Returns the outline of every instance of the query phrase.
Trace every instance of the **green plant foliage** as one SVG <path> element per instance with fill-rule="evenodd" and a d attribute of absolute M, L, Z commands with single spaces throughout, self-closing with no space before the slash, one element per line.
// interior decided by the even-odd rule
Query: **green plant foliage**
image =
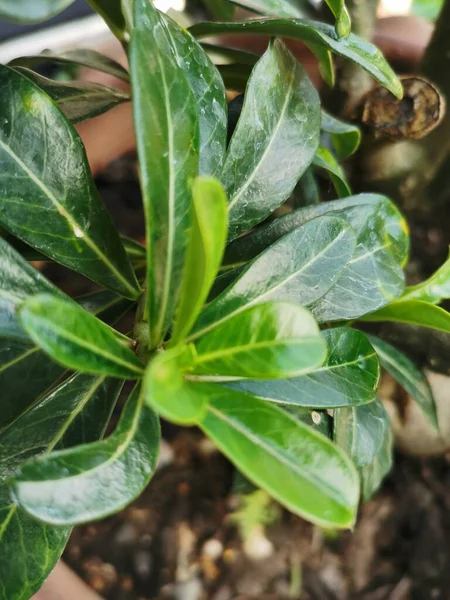
<path fill-rule="evenodd" d="M 263 15 L 267 15 L 287 17 L 294 17 L 301 18 L 307 16 L 309 7 L 307 0 L 229 0 L 232 2 L 248 10 L 250 10 Z"/>
<path fill-rule="evenodd" d="M 342 198 L 353 195 L 345 174 L 343 170 L 331 152 L 326 147 L 319 147 L 313 160 L 313 164 L 326 172 L 329 176 L 339 198 Z"/>
<path fill-rule="evenodd" d="M 413 14 L 427 19 L 431 21 L 436 20 L 439 15 L 441 9 L 443 4 L 443 0 L 413 0 L 412 10 Z"/>
<path fill-rule="evenodd" d="M 88 2 L 95 11 L 102 16 L 110 28 L 113 34 L 115 34 L 118 39 L 123 40 L 126 38 L 126 22 L 122 11 L 121 0 L 87 0 Z"/>
<path fill-rule="evenodd" d="M 404 301 L 394 302 L 371 314 L 365 316 L 364 321 L 381 322 L 388 321 L 422 326 L 447 333 L 450 333 L 450 313 L 438 306 L 421 300 L 406 300 Z"/>
<path fill-rule="evenodd" d="M 336 19 L 336 31 L 339 37 L 348 37 L 351 31 L 351 21 L 350 16 L 346 8 L 344 0 L 325 0 L 330 9 L 333 13 Z"/>
<path fill-rule="evenodd" d="M 0 18 L 22 23 L 33 23 L 46 20 L 62 11 L 73 3 L 74 0 L 0 0 Z"/>
<path fill-rule="evenodd" d="M 336 119 L 325 111 L 322 111 L 322 130 L 330 136 L 333 147 L 338 159 L 344 159 L 353 155 L 357 150 L 361 141 L 361 133 L 359 128 L 354 125 Z"/>

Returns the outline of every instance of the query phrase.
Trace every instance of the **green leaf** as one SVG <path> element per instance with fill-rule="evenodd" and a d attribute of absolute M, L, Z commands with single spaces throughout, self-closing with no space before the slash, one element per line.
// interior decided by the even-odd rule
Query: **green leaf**
<path fill-rule="evenodd" d="M 22 67 L 16 67 L 14 70 L 25 76 L 51 97 L 70 122 L 76 123 L 89 119 L 104 113 L 121 103 L 129 101 L 130 97 L 127 92 L 102 85 L 86 82 L 70 82 L 54 80 L 44 77 L 29 69 Z"/>
<path fill-rule="evenodd" d="M 121 6 L 121 0 L 87 0 L 91 6 L 105 21 L 115 36 L 122 41 L 126 39 L 126 25 Z"/>
<path fill-rule="evenodd" d="M 419 368 L 404 354 L 390 344 L 374 336 L 368 336 L 379 357 L 381 364 L 404 388 L 417 403 L 433 427 L 438 431 L 439 429 L 435 402 L 431 388 L 425 376 Z"/>
<path fill-rule="evenodd" d="M 322 366 L 303 376 L 284 380 L 270 381 L 245 381 L 228 384 L 230 388 L 242 390 L 269 401 L 285 405 L 323 409 L 363 405 L 373 401 L 377 392 L 380 375 L 380 367 L 377 355 L 366 337 L 360 332 L 347 328 L 323 330 L 322 334 L 327 344 L 328 352 L 326 361 Z"/>
<path fill-rule="evenodd" d="M 217 19 L 232 20 L 234 14 L 235 8 L 232 3 L 225 0 L 202 0 L 208 11 L 212 16 L 213 18 Z"/>
<path fill-rule="evenodd" d="M 1 392 L 0 430 L 16 418 L 35 401 L 48 390 L 55 386 L 57 381 L 66 373 L 66 368 L 53 361 L 38 347 L 31 342 L 0 337 L 0 386 Z M 122 317 L 130 308 L 130 302 L 107 291 L 93 293 L 78 299 L 82 307 L 106 322 L 112 324 Z"/>
<path fill-rule="evenodd" d="M 253 66 L 258 62 L 260 55 L 246 50 L 223 46 L 202 42 L 201 45 L 206 52 L 214 58 L 214 62 L 221 64 L 224 60 L 226 65 L 230 63 L 230 62 L 243 64 Z"/>
<path fill-rule="evenodd" d="M 74 0 L 0 0 L 0 18 L 6 19 L 16 22 L 30 24 L 46 20 L 59 13 L 72 4 Z"/>
<path fill-rule="evenodd" d="M 166 15 L 161 15 L 165 20 L 172 47 L 175 53 L 179 66 L 183 69 L 196 100 L 200 140 L 199 175 L 215 175 L 221 172 L 225 158 L 227 135 L 227 114 L 226 93 L 223 81 L 219 72 L 203 49 L 190 33 L 181 27 Z"/>
<path fill-rule="evenodd" d="M 264 15 L 268 15 L 282 17 L 305 17 L 308 13 L 308 6 L 307 2 L 300 0 L 229 0 L 232 2 L 248 10 Z"/>
<path fill-rule="evenodd" d="M 145 406 L 137 385 L 128 399 L 115 431 L 105 440 L 58 451 L 27 461 L 14 473 L 11 483 L 14 496 L 20 507 L 33 517 L 53 525 L 75 525 L 110 515 L 123 508 L 131 502 L 144 490 L 155 471 L 160 441 L 159 421 L 155 413 Z"/>
<path fill-rule="evenodd" d="M 39 294 L 24 302 L 19 309 L 20 322 L 34 342 L 56 361 L 72 369 L 78 369 L 85 372 L 104 374 L 116 377 L 135 379 L 143 375 L 143 365 L 128 346 L 132 342 L 75 304 L 48 294 Z"/>
<path fill-rule="evenodd" d="M 309 371 L 321 365 L 326 357 L 326 346 L 315 321 L 307 311 L 299 305 L 280 302 L 273 302 L 253 306 L 235 315 L 203 335 L 196 344 L 196 356 L 193 374 L 202 376 L 213 381 L 244 378 L 261 379 L 274 379 L 299 375 Z"/>
<path fill-rule="evenodd" d="M 324 295 L 339 279 L 355 251 L 356 241 L 353 231 L 342 219 L 322 217 L 310 221 L 284 236 L 253 260 L 237 278 L 213 301 L 204 309 L 195 325 L 192 338 L 202 335 L 211 328 L 237 314 L 252 305 L 268 301 L 285 301 L 298 302 L 304 305 L 311 304 Z"/>
<path fill-rule="evenodd" d="M 185 372 L 193 368 L 195 361 L 195 351 L 193 345 L 179 346 L 159 354 L 149 363 L 144 380 L 143 387 L 145 402 L 164 418 L 172 422 L 183 425 L 196 425 L 204 417 L 209 399 L 222 390 L 218 386 L 210 383 L 188 381 L 184 376 Z"/>
<path fill-rule="evenodd" d="M 313 167 L 310 167 L 301 178 L 296 187 L 293 193 L 292 199 L 294 208 L 299 208 L 299 207 L 315 205 L 320 203 L 320 189 L 314 171 Z"/>
<path fill-rule="evenodd" d="M 0 222 L 13 234 L 58 262 L 127 297 L 134 299 L 139 295 L 139 287 L 117 231 L 109 214 L 103 204 L 90 174 L 85 151 L 78 135 L 49 97 L 28 79 L 12 69 L 0 66 L 0 158 L 3 168 L 0 186 L 2 201 L 0 208 Z"/>
<path fill-rule="evenodd" d="M 450 314 L 442 308 L 427 302 L 416 300 L 406 300 L 404 301 L 393 302 L 371 314 L 364 316 L 362 320 L 373 322 L 382 322 L 386 321 L 417 325 L 445 332 L 450 334 Z"/>
<path fill-rule="evenodd" d="M 328 415 L 326 411 L 319 411 L 307 409 L 294 405 L 280 405 L 278 406 L 292 417 L 310 427 L 316 431 L 331 439 L 332 439 L 333 419 Z"/>
<path fill-rule="evenodd" d="M 418 300 L 430 303 L 437 304 L 446 299 L 450 299 L 450 256 L 445 263 L 427 280 L 417 285 L 406 287 L 404 292 L 398 301 L 414 300 Z"/>
<path fill-rule="evenodd" d="M 207 435 L 212 438 L 219 448 L 252 482 L 266 490 L 277 500 L 293 512 L 321 526 L 341 528 L 351 528 L 355 519 L 359 493 L 358 475 L 351 461 L 327 438 L 275 406 L 246 394 L 228 391 L 210 401 L 207 414 L 201 426 Z"/>
<path fill-rule="evenodd" d="M 340 198 L 351 196 L 352 192 L 349 184 L 347 181 L 345 173 L 331 152 L 326 147 L 319 147 L 314 158 L 313 163 L 315 166 L 325 170 L 325 171 L 329 176 L 332 182 L 338 196 Z"/>
<path fill-rule="evenodd" d="M 347 158 L 353 155 L 359 147 L 361 140 L 361 132 L 359 128 L 352 124 L 341 121 L 322 110 L 322 130 L 331 136 L 331 141 L 337 156 L 340 160 Z"/>
<path fill-rule="evenodd" d="M 167 23 L 148 0 L 135 0 L 135 27 L 132 32 L 130 46 L 130 62 L 132 77 L 134 118 L 140 164 L 147 233 L 147 308 L 143 317 L 149 322 L 151 347 L 158 347 L 171 323 L 179 295 L 191 221 L 191 182 L 198 175 L 199 127 L 197 116 L 197 103 L 185 73 L 178 65 L 175 51 Z"/>
<path fill-rule="evenodd" d="M 443 4 L 443 0 L 414 0 L 412 6 L 412 13 L 420 17 L 427 19 L 431 21 L 435 21 L 438 17 L 440 13 Z"/>
<path fill-rule="evenodd" d="M 311 51 L 315 56 L 318 62 L 319 71 L 326 84 L 332 87 L 335 85 L 335 70 L 334 66 L 333 57 L 331 51 L 321 45 L 309 43 L 310 44 L 305 44 Z"/>
<path fill-rule="evenodd" d="M 376 401 L 364 406 L 337 409 L 334 414 L 334 438 L 337 444 L 343 448 L 354 461 L 360 473 L 363 499 L 368 500 L 373 493 L 377 490 L 386 474 L 390 471 L 392 464 L 392 433 L 390 421 L 385 409 L 380 400 Z"/>
<path fill-rule="evenodd" d="M 351 21 L 350 16 L 346 7 L 344 0 L 325 0 L 328 6 L 333 13 L 335 17 L 336 21 L 336 32 L 339 37 L 347 38 L 351 32 Z"/>
<path fill-rule="evenodd" d="M 249 80 L 253 70 L 251 66 L 246 64 L 225 64 L 217 67 L 225 85 L 226 89 L 242 92 L 246 89 Z"/>
<path fill-rule="evenodd" d="M 50 293 L 56 296 L 67 297 L 59 289 L 47 280 L 44 276 L 25 260 L 4 240 L 0 236 L 0 338 L 11 338 L 28 341 L 28 337 L 18 322 L 16 316 L 16 311 L 19 305 L 26 299 L 38 293 Z"/>
<path fill-rule="evenodd" d="M 317 93 L 302 67 L 282 42 L 277 40 L 271 42 L 268 49 L 255 67 L 249 81 L 240 118 L 230 143 L 221 179 L 230 198 L 229 207 L 230 237 L 235 237 L 244 230 L 261 221 L 289 198 L 298 180 L 312 161 L 318 145 L 320 128 L 320 101 Z"/>
<path fill-rule="evenodd" d="M 122 386 L 121 382 L 77 374 L 68 380 L 34 406 L 0 434 L 0 521 L 0 600 L 27 600 L 34 594 L 51 571 L 62 553 L 71 529 L 64 527 L 50 527 L 31 518 L 12 501 L 6 482 L 23 460 L 42 453 L 80 443 L 86 443 L 101 439 Z"/>
<path fill-rule="evenodd" d="M 180 297 L 180 303 L 177 310 L 171 341 L 172 346 L 183 340 L 190 331 L 198 316 L 207 297 L 220 266 L 227 237 L 227 199 L 222 187 L 215 179 L 202 177 L 196 180 L 193 186 L 193 222 L 187 251 Z"/>
<path fill-rule="evenodd" d="M 354 62 L 368 72 L 382 85 L 400 99 L 403 93 L 401 82 L 390 67 L 379 50 L 372 44 L 351 33 L 346 39 L 340 40 L 332 26 L 314 21 L 307 21 L 296 19 L 284 19 L 266 18 L 266 19 L 227 23 L 217 23 L 207 22 L 197 24 L 190 28 L 191 33 L 198 38 L 230 33 L 262 34 L 297 39 L 309 44 L 315 44 L 323 47 Z"/>
<path fill-rule="evenodd" d="M 114 60 L 93 50 L 83 49 L 77 49 L 58 54 L 53 53 L 50 51 L 46 51 L 38 55 L 23 56 L 15 59 L 8 64 L 12 67 L 19 66 L 29 68 L 41 65 L 49 64 L 58 64 L 63 66 L 78 67 L 84 67 L 102 72 L 114 76 L 123 81 L 129 82 L 130 78 L 128 71 Z M 29 1 L 36 2 L 34 0 Z"/>

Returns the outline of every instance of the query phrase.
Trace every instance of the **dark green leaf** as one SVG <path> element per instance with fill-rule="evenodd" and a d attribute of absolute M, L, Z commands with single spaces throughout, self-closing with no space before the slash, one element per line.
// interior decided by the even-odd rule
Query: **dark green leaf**
<path fill-rule="evenodd" d="M 227 116 L 226 93 L 223 81 L 219 72 L 200 45 L 188 32 L 168 17 L 164 16 L 171 42 L 179 65 L 183 69 L 196 100 L 200 140 L 199 175 L 215 175 L 221 172 L 225 158 L 227 129 Z"/>
<path fill-rule="evenodd" d="M 14 338 L 28 341 L 28 337 L 18 322 L 16 316 L 16 309 L 24 300 L 36 294 L 47 292 L 62 297 L 66 296 L 25 260 L 4 240 L 0 237 L 0 338 Z"/>
<path fill-rule="evenodd" d="M 419 368 L 404 354 L 390 344 L 374 336 L 368 336 L 379 357 L 381 364 L 405 389 L 416 401 L 429 421 L 436 430 L 438 430 L 438 423 L 435 402 L 431 388 L 425 376 Z"/>
<path fill-rule="evenodd" d="M 160 441 L 160 430 L 158 417 L 143 404 L 143 397 L 136 385 L 127 402 L 115 431 L 105 440 L 54 452 L 25 462 L 14 474 L 11 484 L 15 499 L 24 510 L 33 517 L 54 525 L 72 525 L 86 522 L 107 516 L 125 507 L 143 491 L 155 471 Z"/>
<path fill-rule="evenodd" d="M 313 167 L 310 167 L 301 178 L 294 191 L 292 199 L 294 208 L 299 208 L 301 207 L 315 205 L 320 203 L 320 191 Z"/>
<path fill-rule="evenodd" d="M 219 380 L 248 378 L 257 379 L 265 378 L 274 379 L 299 375 L 312 370 L 321 365 L 326 357 L 326 345 L 314 320 L 308 312 L 299 305 L 281 302 L 273 302 L 253 306 L 242 311 L 216 326 L 202 336 L 196 344 L 196 357 L 193 373 L 215 381 Z"/>
<path fill-rule="evenodd" d="M 224 60 L 226 65 L 230 63 L 230 62 L 244 64 L 252 66 L 256 64 L 260 57 L 259 55 L 249 51 L 240 49 L 216 45 L 208 43 L 202 42 L 201 45 L 208 54 L 214 58 L 214 62 L 221 64 Z"/>
<path fill-rule="evenodd" d="M 77 123 L 84 120 L 89 119 L 104 113 L 121 103 L 129 101 L 130 97 L 128 93 L 118 89 L 107 87 L 103 85 L 86 82 L 70 82 L 54 80 L 44 77 L 29 69 L 21 67 L 14 67 L 17 71 L 28 78 L 53 99 L 64 114 L 72 123 Z"/>
<path fill-rule="evenodd" d="M 445 332 L 450 334 L 450 313 L 439 307 L 430 303 L 418 300 L 406 300 L 404 301 L 393 302 L 371 314 L 364 316 L 363 320 L 373 322 L 382 322 L 386 321 L 417 325 Z"/>
<path fill-rule="evenodd" d="M 170 325 L 179 295 L 191 220 L 191 182 L 198 175 L 199 127 L 197 116 L 197 103 L 185 73 L 179 68 L 171 36 L 166 22 L 148 0 L 135 0 L 135 27 L 131 35 L 130 50 L 130 62 L 132 75 L 134 118 L 141 173 L 147 232 L 147 309 L 144 313 L 144 319 L 149 322 L 151 347 L 159 345 Z"/>
<path fill-rule="evenodd" d="M 385 409 L 380 400 L 376 401 L 364 406 L 337 409 L 334 414 L 334 438 L 337 444 L 343 448 L 354 461 L 360 473 L 363 499 L 367 500 L 379 487 L 386 474 L 390 471 L 392 464 L 392 434 L 390 421 Z"/>
<path fill-rule="evenodd" d="M 0 0 L 0 18 L 7 19 L 15 22 L 26 23 L 33 23 L 46 20 L 62 11 L 74 2 L 74 0 Z"/>
<path fill-rule="evenodd" d="M 78 135 L 49 97 L 28 79 L 12 69 L 0 66 L 0 157 L 3 167 L 0 188 L 2 200 L 0 207 L 0 221 L 11 233 L 60 263 L 129 298 L 136 298 L 139 294 L 139 287 L 117 231 L 99 196 L 91 176 L 84 148 Z"/>
<path fill-rule="evenodd" d="M 339 37 L 343 37 L 347 38 L 351 31 L 351 21 L 350 16 L 346 8 L 344 0 L 325 0 L 330 9 L 333 13 L 335 17 L 336 21 L 336 31 Z"/>
<path fill-rule="evenodd" d="M 322 23 L 311 21 L 304 21 L 297 19 L 277 19 L 267 18 L 242 22 L 224 23 L 215 23 L 207 22 L 194 25 L 190 30 L 195 37 L 207 37 L 220 34 L 234 33 L 257 34 L 262 34 L 302 40 L 307 43 L 319 45 L 356 63 L 368 72 L 380 83 L 392 92 L 397 97 L 402 98 L 402 86 L 400 81 L 388 64 L 381 53 L 375 46 L 351 33 L 348 38 L 340 40 L 332 26 Z"/>
<path fill-rule="evenodd" d="M 355 252 L 356 240 L 352 230 L 342 219 L 322 217 L 310 221 L 281 238 L 251 262 L 237 279 L 212 302 L 202 312 L 194 328 L 193 337 L 198 337 L 211 328 L 248 307 L 257 303 L 276 300 L 298 302 L 304 305 L 311 304 L 324 295 L 338 280 Z"/>
<path fill-rule="evenodd" d="M 179 346 L 160 354 L 151 361 L 147 369 L 143 385 L 145 402 L 167 420 L 183 425 L 193 425 L 198 423 L 204 416 L 209 399 L 222 390 L 215 384 L 199 382 L 195 383 L 184 379 L 184 372 L 193 368 L 195 360 L 195 351 L 193 345 Z"/>
<path fill-rule="evenodd" d="M 427 280 L 417 285 L 406 287 L 399 301 L 412 300 L 418 300 L 427 302 L 437 304 L 446 299 L 450 299 L 450 256 L 445 263 Z"/>
<path fill-rule="evenodd" d="M 356 471 L 350 460 L 328 439 L 277 407 L 246 394 L 228 391 L 210 401 L 206 417 L 200 425 L 206 434 L 212 438 L 222 452 L 253 482 L 267 491 L 291 511 L 319 525 L 341 528 L 351 528 L 355 519 L 359 493 L 359 483 Z"/>
<path fill-rule="evenodd" d="M 345 327 L 322 331 L 328 348 L 327 359 L 322 366 L 303 376 L 284 380 L 272 381 L 245 381 L 227 384 L 232 388 L 249 392 L 263 399 L 281 404 L 320 409 L 328 409 L 349 406 L 357 406 L 372 402 L 375 398 L 380 376 L 380 368 L 377 355 L 365 336 L 359 332 Z"/>
<path fill-rule="evenodd" d="M 179 303 L 174 324 L 171 343 L 175 344 L 183 340 L 190 331 L 198 316 L 207 297 L 219 269 L 226 241 L 227 231 L 227 199 L 222 187 L 216 179 L 202 177 L 197 179 L 193 186 L 193 222 L 187 251 Z"/>
<path fill-rule="evenodd" d="M 32 408 L 0 434 L 0 520 L 0 600 L 28 600 L 39 587 L 53 568 L 62 553 L 71 530 L 65 527 L 50 527 L 31 518 L 12 501 L 5 480 L 10 477 L 22 461 L 41 453 L 78 444 L 91 442 L 101 438 L 122 386 L 121 382 L 77 374 L 68 380 Z"/>
<path fill-rule="evenodd" d="M 252 73 L 252 66 L 245 64 L 237 64 L 230 64 L 220 65 L 217 67 L 225 85 L 226 89 L 242 92 L 246 89 L 249 79 Z"/>
<path fill-rule="evenodd" d="M 48 294 L 39 294 L 24 302 L 19 309 L 20 322 L 34 342 L 56 361 L 72 369 L 78 369 L 85 372 L 102 374 L 133 379 L 139 378 L 143 373 L 143 365 L 129 347 L 131 341 L 73 303 Z"/>
<path fill-rule="evenodd" d="M 100 14 L 116 37 L 121 40 L 125 40 L 126 36 L 126 25 L 121 6 L 121 0 L 87 0 L 88 2 L 97 13 Z"/>
<path fill-rule="evenodd" d="M 311 51 L 315 56 L 318 62 L 319 71 L 325 82 L 332 88 L 335 84 L 335 71 L 333 59 L 333 56 L 330 50 L 318 44 L 307 43 L 309 44 L 305 44 Z"/>
<path fill-rule="evenodd" d="M 222 175 L 222 179 L 230 200 L 229 207 L 230 237 L 235 237 L 244 230 L 261 221 L 290 196 L 298 180 L 312 161 L 318 145 L 320 128 L 320 103 L 318 95 L 304 70 L 281 41 L 275 39 L 255 67 L 249 81 L 240 118 L 231 140 Z"/>
<path fill-rule="evenodd" d="M 317 167 L 325 170 L 329 176 L 333 184 L 339 198 L 349 197 L 352 193 L 352 192 L 343 170 L 331 152 L 326 147 L 319 147 L 314 158 L 313 164 Z"/>
<path fill-rule="evenodd" d="M 318 432 L 331 439 L 332 439 L 333 421 L 332 417 L 325 411 L 318 411 L 306 409 L 299 406 L 291 405 L 279 405 L 280 408 L 286 412 L 292 417 L 300 421 Z"/>
<path fill-rule="evenodd" d="M 81 49 L 68 51 L 60 54 L 55 54 L 49 51 L 44 52 L 39 55 L 33 55 L 20 57 L 10 62 L 10 66 L 20 66 L 29 68 L 50 63 L 59 64 L 65 66 L 84 67 L 112 75 L 125 82 L 129 82 L 130 78 L 128 71 L 112 59 L 93 50 Z M 35 2 L 35 0 L 29 1 Z"/>
<path fill-rule="evenodd" d="M 234 13 L 235 8 L 232 3 L 225 0 L 201 0 L 206 7 L 211 16 L 216 19 L 232 20 Z"/>
<path fill-rule="evenodd" d="M 132 262 L 139 262 L 144 261 L 145 263 L 146 257 L 146 250 L 144 246 L 132 239 L 123 236 L 122 241 L 126 251 L 129 257 Z"/>
<path fill-rule="evenodd" d="M 268 15 L 282 17 L 305 17 L 308 13 L 308 4 L 303 0 L 232 0 L 230 1 L 248 10 L 264 15 Z"/>
<path fill-rule="evenodd" d="M 344 159 L 354 154 L 360 145 L 361 139 L 361 133 L 359 128 L 349 123 L 344 122 L 334 118 L 334 117 L 322 110 L 322 130 L 331 136 L 331 140 L 338 159 Z"/>

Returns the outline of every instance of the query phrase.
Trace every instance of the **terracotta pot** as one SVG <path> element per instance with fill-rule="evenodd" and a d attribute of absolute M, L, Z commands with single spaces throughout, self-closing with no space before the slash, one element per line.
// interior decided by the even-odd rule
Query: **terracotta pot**
<path fill-rule="evenodd" d="M 60 561 L 41 589 L 31 600 L 103 600 L 90 588 L 70 569 L 61 561 Z"/>

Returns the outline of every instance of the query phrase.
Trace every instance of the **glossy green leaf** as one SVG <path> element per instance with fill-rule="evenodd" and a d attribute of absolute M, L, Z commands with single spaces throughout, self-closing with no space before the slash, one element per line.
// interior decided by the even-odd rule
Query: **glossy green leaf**
<path fill-rule="evenodd" d="M 220 65 L 217 67 L 227 90 L 232 90 L 240 92 L 245 91 L 253 70 L 250 65 L 237 63 L 231 64 Z"/>
<path fill-rule="evenodd" d="M 222 175 L 222 180 L 229 197 L 229 207 L 230 237 L 235 237 L 244 230 L 261 221 L 289 198 L 298 180 L 312 161 L 318 145 L 320 128 L 320 102 L 316 91 L 302 67 L 282 42 L 276 39 L 270 43 L 269 48 L 254 68 L 248 84 L 240 118 L 231 140 Z"/>
<path fill-rule="evenodd" d="M 330 151 L 326 148 L 321 146 L 318 149 L 314 158 L 313 163 L 316 167 L 323 169 L 329 176 L 332 182 L 338 196 L 340 198 L 351 196 L 352 192 L 344 171 Z"/>
<path fill-rule="evenodd" d="M 299 375 L 312 370 L 321 365 L 326 357 L 326 345 L 314 320 L 308 312 L 299 305 L 282 302 L 273 302 L 253 306 L 231 317 L 202 336 L 196 344 L 196 355 L 193 373 L 214 381 L 226 379 L 261 378 L 274 379 Z"/>
<path fill-rule="evenodd" d="M 445 332 L 450 334 L 450 313 L 440 307 L 430 303 L 418 300 L 405 300 L 392 303 L 371 314 L 363 316 L 363 320 L 373 322 L 382 322 L 386 321 L 417 325 Z"/>
<path fill-rule="evenodd" d="M 269 301 L 287 301 L 298 302 L 304 305 L 311 304 L 324 295 L 338 280 L 355 252 L 356 240 L 352 229 L 340 218 L 322 217 L 310 221 L 284 236 L 253 260 L 236 279 L 212 302 L 204 309 L 195 325 L 192 338 L 200 336 L 206 331 L 252 305 Z"/>
<path fill-rule="evenodd" d="M 167 16 L 163 15 L 175 54 L 179 65 L 184 71 L 196 101 L 200 140 L 199 169 L 199 175 L 215 175 L 221 172 L 225 158 L 227 130 L 227 114 L 226 93 L 223 81 L 219 72 L 198 42 L 184 29 Z"/>
<path fill-rule="evenodd" d="M 104 517 L 116 512 L 130 503 L 144 490 L 155 471 L 160 442 L 160 430 L 159 421 L 155 413 L 145 406 L 137 385 L 128 399 L 115 431 L 105 440 L 58 451 L 32 459 L 22 464 L 14 474 L 11 483 L 14 496 L 20 507 L 33 517 L 53 525 L 73 525 Z"/>
<path fill-rule="evenodd" d="M 330 135 L 332 144 L 338 159 L 343 159 L 347 158 L 355 153 L 359 146 L 361 141 L 361 132 L 359 128 L 352 124 L 341 121 L 335 118 L 326 112 L 322 110 L 322 130 L 326 133 Z"/>
<path fill-rule="evenodd" d="M 139 287 L 115 226 L 101 200 L 90 173 L 85 151 L 78 134 L 47 95 L 28 79 L 12 69 L 0 67 L 0 158 L 3 168 L 0 184 L 1 203 L 0 208 L 0 223 L 13 234 L 58 262 L 127 297 L 134 299 L 139 295 Z"/>
<path fill-rule="evenodd" d="M 87 0 L 91 6 L 105 21 L 116 37 L 121 40 L 125 40 L 126 36 L 126 25 L 124 16 L 122 12 L 121 4 L 121 0 Z"/>
<path fill-rule="evenodd" d="M 0 18 L 22 23 L 34 23 L 46 20 L 59 13 L 72 4 L 74 0 L 0 0 Z"/>
<path fill-rule="evenodd" d="M 229 0 L 232 2 L 248 10 L 264 15 L 268 15 L 282 17 L 296 17 L 300 18 L 305 17 L 308 12 L 307 7 L 307 3 L 301 0 Z"/>
<path fill-rule="evenodd" d="M 178 307 L 171 340 L 172 344 L 176 344 L 184 339 L 190 331 L 198 316 L 207 297 L 220 266 L 227 237 L 227 199 L 222 187 L 216 179 L 201 177 L 196 180 L 193 186 L 193 222 L 187 251 L 180 297 L 180 303 Z"/>
<path fill-rule="evenodd" d="M 344 0 L 325 0 L 330 9 L 335 17 L 336 21 L 336 31 L 338 36 L 347 38 L 351 32 L 351 21 L 350 16 L 346 7 Z"/>
<path fill-rule="evenodd" d="M 231 388 L 246 391 L 265 400 L 285 405 L 323 409 L 363 405 L 373 401 L 377 392 L 380 374 L 380 365 L 375 351 L 365 336 L 359 332 L 348 328 L 323 330 L 322 334 L 327 344 L 327 358 L 324 364 L 311 372 L 300 377 L 274 381 L 244 381 L 228 384 Z"/>
<path fill-rule="evenodd" d="M 25 260 L 4 240 L 0 236 L 0 338 L 28 340 L 28 337 L 18 322 L 16 316 L 16 311 L 19 305 L 26 299 L 38 293 L 50 293 L 56 296 L 66 297 L 59 289 L 47 280 L 44 276 Z"/>
<path fill-rule="evenodd" d="M 222 390 L 217 385 L 210 383 L 188 381 L 183 374 L 194 367 L 195 351 L 193 345 L 176 347 L 160 354 L 150 361 L 144 378 L 143 389 L 145 402 L 164 418 L 172 422 L 183 425 L 195 425 L 204 417 L 209 399 Z"/>
<path fill-rule="evenodd" d="M 343 448 L 355 463 L 360 473 L 363 499 L 368 500 L 373 493 L 377 490 L 386 474 L 390 471 L 392 464 L 392 433 L 390 421 L 385 409 L 380 400 L 376 401 L 364 406 L 337 409 L 334 414 L 334 438 L 337 444 Z"/>
<path fill-rule="evenodd" d="M 130 46 L 130 62 L 132 77 L 134 117 L 141 174 L 147 233 L 147 309 L 144 313 L 144 318 L 150 325 L 150 344 L 153 348 L 159 345 L 170 325 L 179 295 L 191 221 L 191 183 L 198 173 L 199 161 L 199 126 L 197 116 L 197 103 L 185 73 L 178 65 L 172 40 L 166 20 L 162 18 L 149 0 L 135 0 L 135 27 L 132 32 Z"/>
<path fill-rule="evenodd" d="M 280 405 L 278 406 L 292 417 L 300 421 L 311 428 L 329 438 L 332 439 L 333 427 L 333 418 L 325 411 L 319 411 L 307 409 L 296 405 Z"/>
<path fill-rule="evenodd" d="M 55 362 L 38 347 L 29 340 L 18 340 L 0 336 L 0 387 L 1 391 L 0 408 L 0 430 L 16 418 L 35 401 L 48 390 L 56 385 L 57 380 L 66 373 L 66 368 Z M 100 291 L 82 297 L 77 300 L 84 308 L 105 322 L 112 324 L 122 317 L 130 308 L 130 302 L 108 291 Z"/>
<path fill-rule="evenodd" d="M 315 56 L 318 62 L 319 71 L 326 84 L 332 87 L 335 85 L 335 71 L 333 57 L 331 51 L 321 45 L 309 43 L 305 44 L 311 51 Z"/>
<path fill-rule="evenodd" d="M 405 389 L 418 404 L 429 421 L 436 430 L 438 430 L 438 424 L 436 407 L 435 402 L 431 388 L 424 374 L 405 354 L 390 344 L 374 336 L 368 336 L 379 357 L 381 364 Z"/>
<path fill-rule="evenodd" d="M 146 250 L 144 246 L 132 239 L 127 237 L 123 236 L 122 241 L 128 256 L 132 262 L 145 262 L 146 258 Z"/>
<path fill-rule="evenodd" d="M 128 71 L 118 63 L 110 58 L 100 53 L 93 50 L 83 49 L 77 49 L 58 54 L 53 53 L 50 51 L 46 51 L 38 55 L 23 56 L 15 59 L 8 64 L 14 67 L 19 66 L 29 68 L 50 63 L 51 64 L 58 64 L 63 66 L 76 67 L 85 67 L 89 69 L 96 70 L 114 76 L 123 81 L 129 82 L 130 78 Z M 35 0 L 30 1 L 35 2 Z"/>
<path fill-rule="evenodd" d="M 44 77 L 29 69 L 22 67 L 16 67 L 14 69 L 29 79 L 53 99 L 65 116 L 73 123 L 77 123 L 94 117 L 104 113 L 117 105 L 130 100 L 129 94 L 121 90 L 94 83 L 84 82 L 71 82 L 54 80 Z"/>
<path fill-rule="evenodd" d="M 143 365 L 129 347 L 131 340 L 120 334 L 80 307 L 71 302 L 63 300 L 49 294 L 39 294 L 25 301 L 19 309 L 19 318 L 22 325 L 32 340 L 56 361 L 72 369 L 78 369 L 85 372 L 134 379 L 143 375 Z"/>
<path fill-rule="evenodd" d="M 229 391 L 211 400 L 208 408 L 207 415 L 201 424 L 202 429 L 247 478 L 264 489 L 291 511 L 317 524 L 328 527 L 349 528 L 354 524 L 359 494 L 359 480 L 354 466 L 344 453 L 327 438 L 275 406 L 246 394 Z"/>
<path fill-rule="evenodd" d="M 427 302 L 437 304 L 446 299 L 450 299 L 450 256 L 445 263 L 429 278 L 425 281 L 417 285 L 406 287 L 399 301 L 412 300 L 418 300 Z"/>
<path fill-rule="evenodd" d="M 320 45 L 338 55 L 346 58 L 357 64 L 373 76 L 377 81 L 388 89 L 397 97 L 402 98 L 402 86 L 400 81 L 388 64 L 381 53 L 375 46 L 353 34 L 349 35 L 347 39 L 339 39 L 332 26 L 319 22 L 294 19 L 284 19 L 267 18 L 255 20 L 229 23 L 217 23 L 207 22 L 194 25 L 190 30 L 193 35 L 198 38 L 230 33 L 260 34 L 278 36 L 285 38 L 298 39 L 306 43 Z"/>
<path fill-rule="evenodd" d="M 0 434 L 0 583 L 0 600 L 28 600 L 37 590 L 53 568 L 62 553 L 70 532 L 68 527 L 50 527 L 31 518 L 13 502 L 6 481 L 14 472 L 22 461 L 45 452 L 101 439 L 122 386 L 121 382 L 77 374 L 72 377 L 40 401 Z"/>

